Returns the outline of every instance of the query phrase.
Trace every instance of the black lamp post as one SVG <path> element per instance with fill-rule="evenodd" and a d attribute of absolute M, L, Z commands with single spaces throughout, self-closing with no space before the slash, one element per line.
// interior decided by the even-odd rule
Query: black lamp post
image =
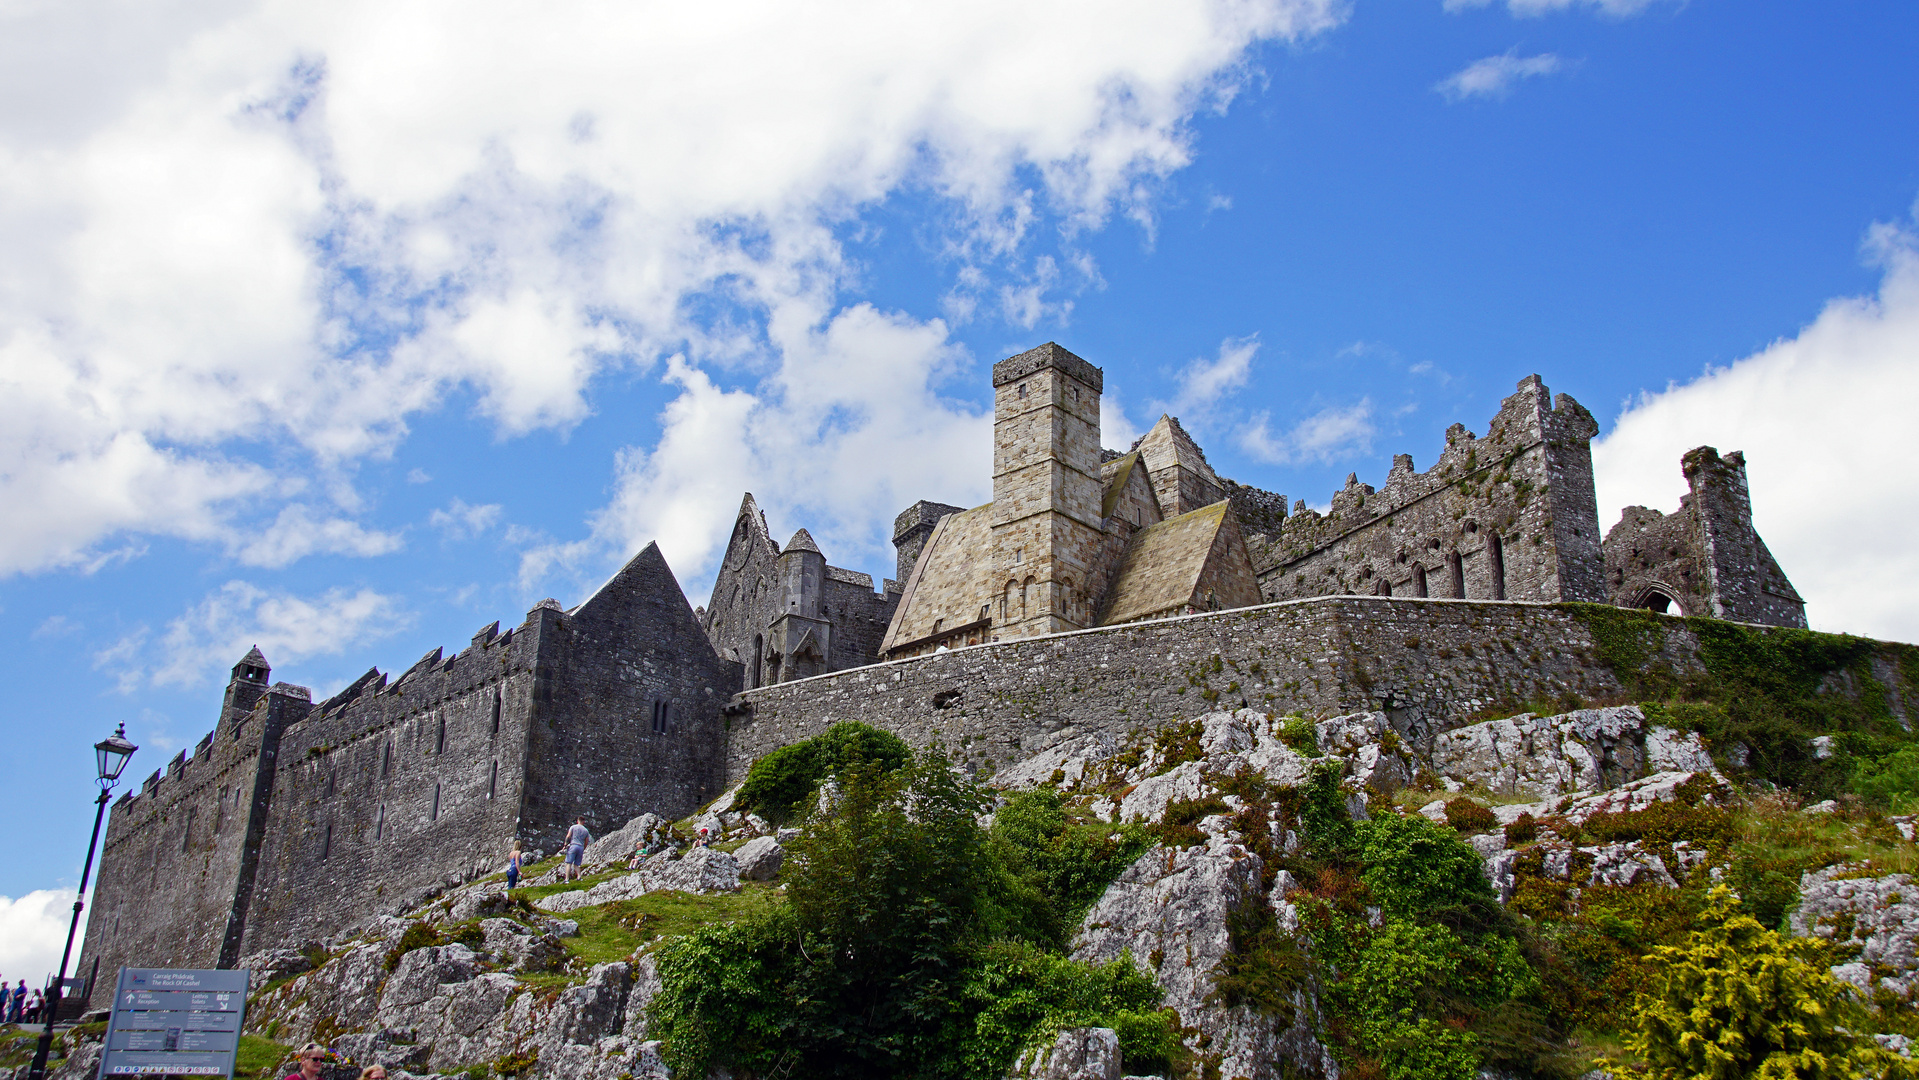
<path fill-rule="evenodd" d="M 117 782 L 129 758 L 138 748 L 125 738 L 123 723 L 113 735 L 95 745 L 100 790 L 92 836 L 73 908 L 73 913 L 58 974 L 50 994 L 46 995 L 43 1011 L 44 1031 L 38 1042 L 28 1075 L 29 1080 L 44 1080 L 52 1043 L 54 1025 L 63 996 L 67 966 L 83 905 L 82 897 L 85 893 L 110 792 Z"/>

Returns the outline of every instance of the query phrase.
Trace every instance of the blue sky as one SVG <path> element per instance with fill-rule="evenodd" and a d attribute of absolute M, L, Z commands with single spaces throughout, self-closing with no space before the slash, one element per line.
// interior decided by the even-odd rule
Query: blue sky
<path fill-rule="evenodd" d="M 1534 371 L 1597 414 L 1602 527 L 1627 503 L 1677 504 L 1679 452 L 1701 442 L 1748 452 L 1758 523 L 1822 628 L 1919 640 L 1913 426 L 1918 348 L 1919 9 L 1908 3 L 1254 0 L 1206 5 L 976 3 L 954 11 L 846 3 L 805 20 L 778 4 L 623 7 L 339 3 L 322 12 L 235 0 L 104 16 L 90 4 L 13 6 L 0 14 L 0 301 L 0 597 L 8 754 L 0 778 L 22 820 L 1 880 L 0 974 L 36 964 L 84 853 L 92 743 L 122 720 L 139 744 L 134 783 L 210 729 L 227 668 L 257 641 L 281 678 L 327 693 L 373 665 L 391 671 L 551 595 L 572 604 L 643 543 L 657 538 L 697 604 L 742 491 L 754 490 L 779 535 L 808 526 L 834 563 L 886 575 L 891 516 L 917 498 L 976 503 L 988 492 L 987 368 L 999 357 L 1054 339 L 1106 369 L 1111 447 L 1170 410 L 1197 434 L 1220 473 L 1321 505 L 1350 471 L 1377 484 L 1397 451 L 1429 467 L 1453 421 L 1479 431 L 1517 380 Z"/>

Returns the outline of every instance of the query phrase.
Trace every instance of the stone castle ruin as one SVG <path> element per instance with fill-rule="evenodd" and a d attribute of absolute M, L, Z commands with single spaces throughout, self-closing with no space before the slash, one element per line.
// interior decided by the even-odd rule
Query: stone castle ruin
<path fill-rule="evenodd" d="M 598 834 L 648 811 L 679 819 L 739 781 L 752 758 L 844 719 L 864 719 L 921 744 L 938 738 L 979 769 L 1022 761 L 1075 734 L 1104 736 L 1191 718 L 1220 702 L 1185 690 L 1201 667 L 1233 663 L 1250 673 L 1226 689 L 1239 705 L 1319 716 L 1378 709 L 1411 740 L 1431 739 L 1507 693 L 1599 697 L 1620 689 L 1580 659 L 1593 645 L 1565 600 L 1803 628 L 1805 606 L 1753 529 L 1743 456 L 1699 447 L 1681 462 L 1692 491 L 1671 515 L 1633 506 L 1601 540 L 1588 445 L 1598 426 L 1579 403 L 1527 377 L 1480 437 L 1455 424 L 1436 464 L 1422 474 L 1401 454 L 1380 490 L 1350 478 L 1324 514 L 1217 475 L 1175 418 L 1165 417 L 1123 454 L 1100 447 L 1101 370 L 1051 342 L 994 365 L 993 501 L 970 509 L 922 500 L 896 519 L 897 580 L 832 567 L 804 528 L 778 546 L 751 494 L 745 496 L 707 606 L 695 610 L 653 544 L 574 608 L 542 600 L 516 628 L 486 627 L 452 657 L 437 648 L 395 678 L 374 669 L 328 700 L 271 679 L 268 660 L 255 649 L 235 666 L 213 732 L 113 804 L 80 970 L 110 975 L 120 966 L 232 967 L 249 954 L 321 937 L 498 869 L 514 840 L 550 852 L 576 814 Z"/>

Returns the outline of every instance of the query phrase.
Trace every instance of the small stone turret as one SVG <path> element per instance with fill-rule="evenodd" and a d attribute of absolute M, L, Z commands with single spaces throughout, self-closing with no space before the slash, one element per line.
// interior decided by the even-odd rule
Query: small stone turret
<path fill-rule="evenodd" d="M 798 530 L 780 553 L 777 566 L 777 586 L 780 591 L 780 607 L 771 624 L 768 644 L 769 682 L 789 681 L 825 672 L 831 651 L 833 625 L 822 617 L 822 596 L 826 571 L 825 557 L 804 528 Z"/>
<path fill-rule="evenodd" d="M 253 707 L 268 690 L 271 667 L 256 644 L 231 670 L 231 677 L 224 696 L 221 720 L 229 724 L 237 724 L 252 711 Z"/>

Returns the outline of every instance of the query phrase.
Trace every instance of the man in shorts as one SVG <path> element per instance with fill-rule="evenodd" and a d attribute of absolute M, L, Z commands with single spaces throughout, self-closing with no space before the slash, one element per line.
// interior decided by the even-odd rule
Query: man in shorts
<path fill-rule="evenodd" d="M 593 840 L 584 823 L 584 818 L 580 816 L 566 834 L 566 850 L 564 872 L 565 880 L 572 881 L 577 880 L 581 874 L 585 849 Z"/>

